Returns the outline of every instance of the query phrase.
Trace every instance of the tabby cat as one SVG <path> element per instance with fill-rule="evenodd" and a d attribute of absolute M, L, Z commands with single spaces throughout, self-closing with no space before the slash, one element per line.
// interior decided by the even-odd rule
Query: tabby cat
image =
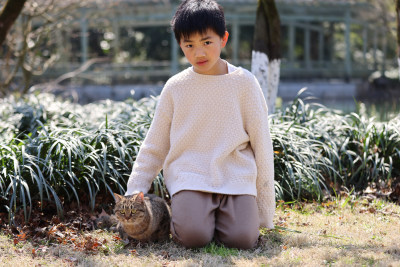
<path fill-rule="evenodd" d="M 152 194 L 144 194 L 141 192 L 137 194 L 129 196 L 124 196 L 114 193 L 116 203 L 114 212 L 119 222 L 118 228 L 122 237 L 125 233 L 130 237 L 140 241 L 147 242 L 163 241 L 168 239 L 170 231 L 171 211 L 167 203 L 161 198 Z"/>

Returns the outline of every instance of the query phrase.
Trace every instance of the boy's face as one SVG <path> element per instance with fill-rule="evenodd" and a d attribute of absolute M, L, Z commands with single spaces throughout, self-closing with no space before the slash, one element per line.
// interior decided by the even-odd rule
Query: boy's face
<path fill-rule="evenodd" d="M 202 74 L 211 75 L 220 75 L 226 73 L 226 64 L 220 58 L 220 54 L 223 47 L 225 47 L 229 35 L 227 31 L 222 39 L 219 35 L 217 35 L 213 30 L 209 29 L 203 34 L 197 33 L 192 34 L 187 40 L 183 36 L 180 42 L 180 46 L 185 56 L 189 62 L 193 67 L 195 72 Z"/>

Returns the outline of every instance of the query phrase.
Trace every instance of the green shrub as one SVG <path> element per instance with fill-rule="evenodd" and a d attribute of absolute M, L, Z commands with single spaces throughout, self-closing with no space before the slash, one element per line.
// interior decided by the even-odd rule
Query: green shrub
<path fill-rule="evenodd" d="M 22 210 L 28 220 L 33 203 L 54 203 L 61 217 L 64 205 L 72 201 L 78 202 L 85 198 L 94 209 L 96 196 L 113 192 L 124 193 L 134 161 L 152 120 L 157 98 L 144 99 L 140 101 L 128 100 L 124 102 L 105 101 L 84 105 L 80 105 L 60 100 L 49 94 L 28 95 L 24 99 L 17 100 L 12 97 L 0 100 L 0 204 L 9 211 L 10 216 Z M 324 195 L 343 186 L 360 190 L 372 183 L 387 182 L 400 175 L 400 116 L 386 122 L 378 122 L 359 114 L 353 113 L 345 115 L 317 104 L 310 104 L 301 99 L 302 90 L 296 100 L 269 117 L 271 134 L 274 150 L 276 195 L 278 199 L 288 200 L 311 199 L 321 200 Z M 153 182 L 152 191 L 164 197 L 168 197 L 161 173 Z"/>
<path fill-rule="evenodd" d="M 298 97 L 289 105 L 272 116 L 271 131 L 276 153 L 275 160 L 276 179 L 279 183 L 277 192 L 284 192 L 277 195 L 286 200 L 308 198 L 320 199 L 323 193 L 321 189 L 337 189 L 343 186 L 360 191 L 372 183 L 384 182 L 386 184 L 394 178 L 400 176 L 400 115 L 387 122 L 378 122 L 371 118 L 354 113 L 344 115 L 339 111 L 332 110 L 318 104 L 306 104 L 300 97 L 302 92 L 299 92 Z"/>

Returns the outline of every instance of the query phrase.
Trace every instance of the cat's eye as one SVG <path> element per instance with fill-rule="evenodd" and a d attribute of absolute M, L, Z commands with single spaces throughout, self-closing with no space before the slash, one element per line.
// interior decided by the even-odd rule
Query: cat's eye
<path fill-rule="evenodd" d="M 120 212 L 121 214 L 125 214 L 125 211 L 121 210 Z"/>
<path fill-rule="evenodd" d="M 136 213 L 136 209 L 132 209 L 131 212 L 131 214 L 135 214 Z"/>

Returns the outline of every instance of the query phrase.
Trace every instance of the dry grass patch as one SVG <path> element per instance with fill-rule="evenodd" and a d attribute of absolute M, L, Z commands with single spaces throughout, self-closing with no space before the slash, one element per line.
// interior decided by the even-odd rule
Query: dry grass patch
<path fill-rule="evenodd" d="M 400 247 L 400 233 L 399 229 L 400 207 L 380 200 L 369 201 L 365 199 L 348 203 L 344 201 L 327 202 L 321 206 L 313 204 L 299 205 L 294 208 L 281 206 L 279 214 L 279 223 L 285 227 L 302 232 L 297 234 L 292 232 L 284 234 L 282 246 L 283 250 L 280 256 L 270 260 L 272 264 L 306 265 L 310 266 L 314 265 L 331 264 L 349 266 L 353 265 L 400 266 L 400 256 L 398 252 Z"/>
<path fill-rule="evenodd" d="M 321 204 L 308 204 L 300 203 L 289 206 L 282 203 L 278 206 L 275 221 L 277 229 L 273 231 L 263 231 L 259 246 L 252 250 L 245 251 L 221 247 L 213 243 L 202 249 L 190 250 L 181 247 L 172 242 L 148 245 L 142 244 L 130 244 L 126 245 L 112 233 L 100 230 L 81 233 L 87 240 L 87 235 L 99 241 L 99 245 L 92 251 L 86 251 L 78 248 L 72 243 L 61 244 L 56 242 L 38 244 L 29 240 L 15 244 L 12 237 L 0 234 L 0 265 L 5 266 L 269 266 L 319 266 L 323 265 L 348 266 L 400 266 L 400 236 L 399 232 L 400 206 L 379 200 L 368 201 L 364 200 L 346 201 L 334 201 Z"/>

